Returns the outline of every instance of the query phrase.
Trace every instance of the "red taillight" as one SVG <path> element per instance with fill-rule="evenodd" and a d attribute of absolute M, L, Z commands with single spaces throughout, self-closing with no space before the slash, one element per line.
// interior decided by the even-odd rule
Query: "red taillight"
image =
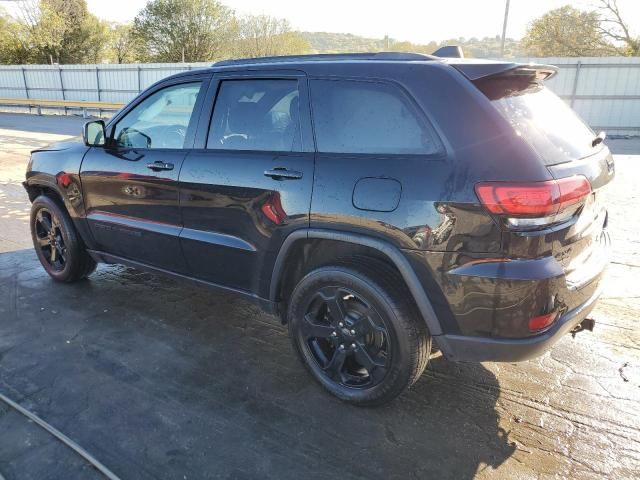
<path fill-rule="evenodd" d="M 557 311 L 551 313 L 531 318 L 528 323 L 529 329 L 532 332 L 541 330 L 546 328 L 554 322 L 558 315 Z"/>
<path fill-rule="evenodd" d="M 527 217 L 531 218 L 550 217 L 573 207 L 577 208 L 591 191 L 591 186 L 586 177 L 578 175 L 571 177 L 540 182 L 517 183 L 505 182 L 484 182 L 477 184 L 475 188 L 478 198 L 488 211 L 495 214 L 518 218 Z"/>

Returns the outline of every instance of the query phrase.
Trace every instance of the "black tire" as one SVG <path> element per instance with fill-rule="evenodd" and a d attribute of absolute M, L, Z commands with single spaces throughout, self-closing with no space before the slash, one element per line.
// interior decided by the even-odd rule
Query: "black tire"
<path fill-rule="evenodd" d="M 53 199 L 45 195 L 41 195 L 34 200 L 31 209 L 31 215 L 30 224 L 33 243 L 39 260 L 47 273 L 56 281 L 67 283 L 71 283 L 87 277 L 96 269 L 96 263 L 87 252 L 81 239 L 78 234 L 66 209 Z"/>
<path fill-rule="evenodd" d="M 314 378 L 333 395 L 349 403 L 367 406 L 382 405 L 392 400 L 413 384 L 426 368 L 431 348 L 431 337 L 402 281 L 393 269 L 380 261 L 355 259 L 347 263 L 322 267 L 307 274 L 296 286 L 291 296 L 287 313 L 290 337 L 297 353 Z M 337 367 L 343 357 L 342 367 Z"/>

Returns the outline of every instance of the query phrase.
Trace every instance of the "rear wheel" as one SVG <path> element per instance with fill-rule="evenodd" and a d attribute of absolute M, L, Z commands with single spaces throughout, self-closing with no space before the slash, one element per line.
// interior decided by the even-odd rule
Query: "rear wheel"
<path fill-rule="evenodd" d="M 87 253 L 66 210 L 48 196 L 42 195 L 34 200 L 31 210 L 31 230 L 35 251 L 43 267 L 51 277 L 58 281 L 70 283 L 84 278 L 94 271 L 96 267 L 96 263 Z"/>
<path fill-rule="evenodd" d="M 329 266 L 320 268 L 306 275 L 294 289 L 288 309 L 288 323 L 293 344 L 300 357 L 316 380 L 334 395 L 347 402 L 364 405 L 381 405 L 393 399 L 416 381 L 425 369 L 432 344 L 424 322 L 417 313 L 412 300 L 401 288 L 402 283 L 393 270 L 383 264 L 368 261 L 367 264 Z"/>

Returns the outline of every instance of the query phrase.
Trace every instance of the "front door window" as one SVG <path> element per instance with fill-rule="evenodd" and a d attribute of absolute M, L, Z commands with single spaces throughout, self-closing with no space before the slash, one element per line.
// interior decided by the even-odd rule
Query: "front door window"
<path fill-rule="evenodd" d="M 113 137 L 113 141 L 116 147 L 123 148 L 150 149 L 184 149 L 186 135 L 192 116 L 193 111 L 201 86 L 201 82 L 194 82 L 171 86 L 152 94 L 129 112 L 116 124 Z"/>

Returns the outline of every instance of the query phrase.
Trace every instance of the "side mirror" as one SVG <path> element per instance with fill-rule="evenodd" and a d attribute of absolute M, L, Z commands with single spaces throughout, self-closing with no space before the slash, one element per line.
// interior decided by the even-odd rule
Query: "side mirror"
<path fill-rule="evenodd" d="M 104 146 L 106 137 L 105 124 L 103 120 L 96 120 L 85 123 L 83 127 L 82 134 L 85 145 L 90 146 Z"/>

